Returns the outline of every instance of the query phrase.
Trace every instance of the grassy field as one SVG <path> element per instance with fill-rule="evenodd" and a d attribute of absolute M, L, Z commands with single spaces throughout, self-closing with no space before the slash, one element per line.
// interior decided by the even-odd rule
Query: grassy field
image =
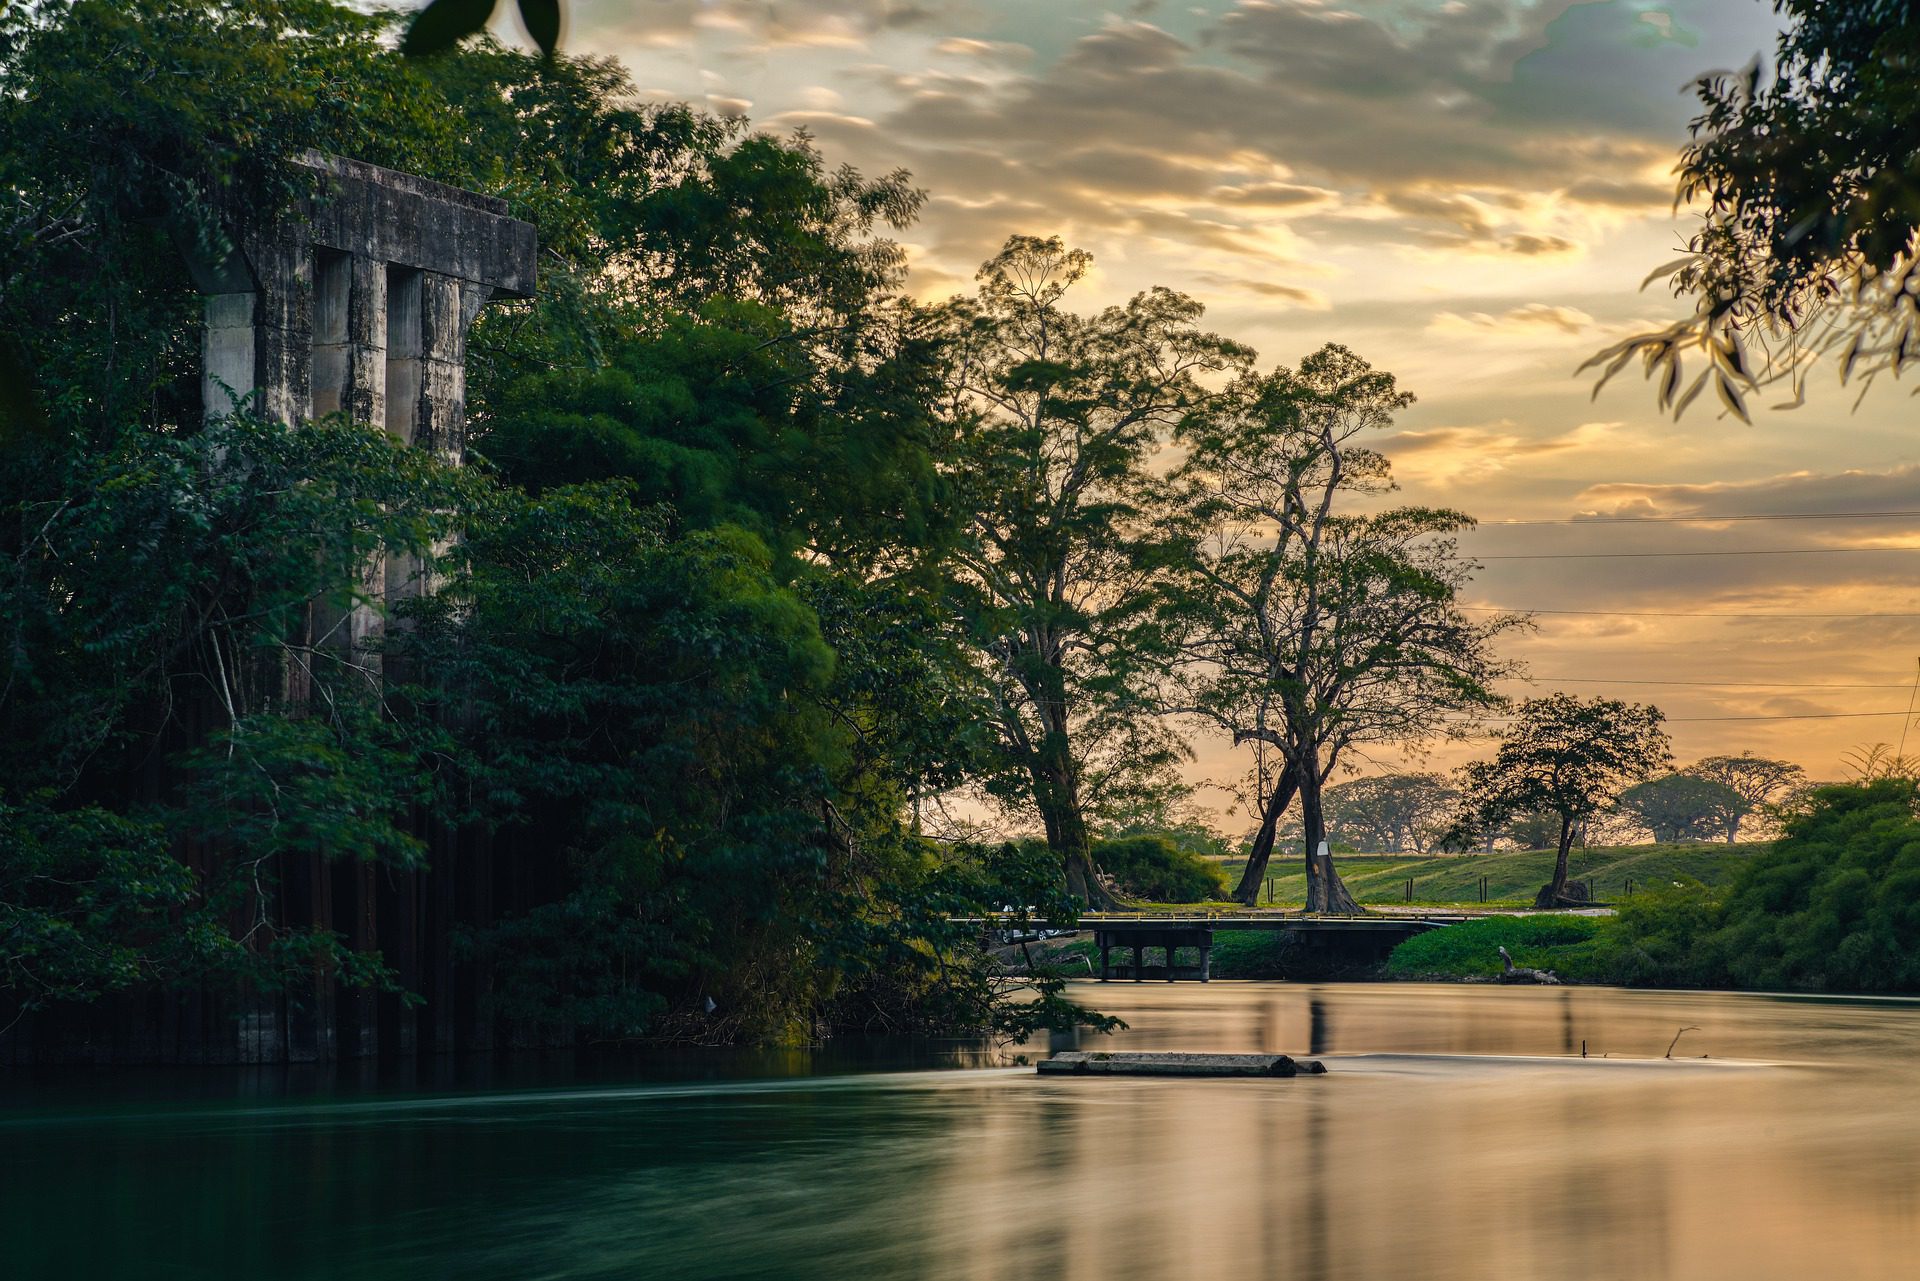
<path fill-rule="evenodd" d="M 1335 862 L 1350 889 L 1361 903 L 1404 903 L 1406 881 L 1412 878 L 1414 903 L 1473 904 L 1479 902 L 1481 877 L 1486 877 L 1489 904 L 1530 905 L 1535 893 L 1550 878 L 1554 860 L 1553 851 L 1509 851 L 1426 858 L 1402 855 L 1336 854 Z M 1601 899 L 1622 895 L 1630 879 L 1636 887 L 1686 876 L 1714 886 L 1725 882 L 1766 843 L 1653 845 L 1575 849 L 1569 859 L 1572 878 L 1590 883 L 1594 895 Z M 1304 875 L 1295 856 L 1272 862 L 1273 902 L 1284 906 L 1304 903 Z M 1244 863 L 1234 860 L 1222 863 L 1230 884 L 1236 884 Z"/>

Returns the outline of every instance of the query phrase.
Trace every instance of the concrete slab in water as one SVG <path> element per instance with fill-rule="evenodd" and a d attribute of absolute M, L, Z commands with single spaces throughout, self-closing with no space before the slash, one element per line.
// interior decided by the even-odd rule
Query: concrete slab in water
<path fill-rule="evenodd" d="M 1287 1077 L 1323 1074 L 1326 1068 L 1317 1061 L 1297 1061 L 1283 1054 L 1148 1052 L 1072 1052 L 1062 1052 L 1036 1065 L 1040 1074 L 1098 1075 L 1143 1075 L 1197 1077 Z"/>

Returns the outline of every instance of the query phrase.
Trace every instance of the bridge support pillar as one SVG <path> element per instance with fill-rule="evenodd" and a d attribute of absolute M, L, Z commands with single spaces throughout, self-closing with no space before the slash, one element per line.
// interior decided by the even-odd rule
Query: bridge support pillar
<path fill-rule="evenodd" d="M 1133 981 L 1138 982 L 1142 981 L 1143 973 L 1143 947 L 1137 943 L 1132 946 L 1132 975 Z"/>

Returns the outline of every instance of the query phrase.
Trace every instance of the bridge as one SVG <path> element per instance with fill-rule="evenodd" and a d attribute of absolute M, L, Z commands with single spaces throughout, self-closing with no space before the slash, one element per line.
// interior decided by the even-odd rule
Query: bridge
<path fill-rule="evenodd" d="M 1093 931 L 1101 960 L 1096 976 L 1103 982 L 1118 978 L 1142 981 L 1147 972 L 1142 956 L 1144 949 L 1165 949 L 1169 963 L 1156 967 L 1167 982 L 1183 979 L 1209 982 L 1214 932 L 1221 930 L 1290 933 L 1308 948 L 1341 953 L 1341 959 L 1358 962 L 1383 959 L 1394 947 L 1414 935 L 1492 913 L 1445 910 L 1384 911 L 1358 915 L 1314 914 L 1272 910 L 1190 911 L 1152 912 L 1092 911 L 1079 916 L 1079 929 Z M 1031 928 L 1031 922 L 1017 913 L 955 919 L 957 923 L 1007 929 Z M 1196 965 L 1177 964 L 1179 951 L 1197 951 Z M 1124 959 L 1115 967 L 1112 952 L 1120 948 Z"/>

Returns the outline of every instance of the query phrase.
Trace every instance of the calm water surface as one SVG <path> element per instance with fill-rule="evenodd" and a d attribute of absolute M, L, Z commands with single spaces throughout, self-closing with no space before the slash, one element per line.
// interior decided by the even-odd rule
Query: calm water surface
<path fill-rule="evenodd" d="M 1328 1076 L 1290 1081 L 1057 1080 L 930 1050 L 630 1063 L 585 1079 L 577 1063 L 459 1068 L 470 1077 L 432 1090 L 204 1072 L 0 1080 L 0 1275 L 9 1278 L 925 1278 L 1164 1278 L 1863 1279 L 1920 1277 L 1920 1003 L 1572 989 L 1221 983 L 1107 986 L 1088 995 L 1134 1025 L 1110 1046 L 1330 1054 Z M 1680 1050 L 1690 1062 L 1657 1062 L 1681 1026 Z"/>

